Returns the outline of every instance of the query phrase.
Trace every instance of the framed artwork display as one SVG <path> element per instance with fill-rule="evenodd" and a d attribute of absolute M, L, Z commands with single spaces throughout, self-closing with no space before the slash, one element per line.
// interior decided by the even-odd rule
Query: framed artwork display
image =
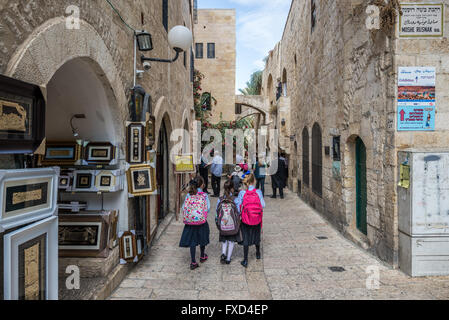
<path fill-rule="evenodd" d="M 50 217 L 7 234 L 4 237 L 4 296 L 4 300 L 58 300 L 58 249 L 57 245 L 58 229 L 58 217 Z"/>
<path fill-rule="evenodd" d="M 107 165 L 111 163 L 115 158 L 116 148 L 112 144 L 108 142 L 102 143 L 89 143 L 85 148 L 84 160 L 91 164 Z"/>
<path fill-rule="evenodd" d="M 54 165 L 57 166 L 74 165 L 80 160 L 81 156 L 81 146 L 74 142 L 47 142 L 46 145 L 45 155 L 39 156 L 39 165 L 46 166 L 50 166 Z"/>
<path fill-rule="evenodd" d="M 128 186 L 128 192 L 133 196 L 143 196 L 150 195 L 157 187 L 155 177 L 155 169 L 149 165 L 141 165 L 137 166 L 131 166 L 127 172 Z"/>
<path fill-rule="evenodd" d="M 149 116 L 149 118 L 146 123 L 146 136 L 148 140 L 148 142 L 147 144 L 151 146 L 155 144 L 156 137 L 155 128 L 156 124 L 156 120 L 154 116 Z"/>
<path fill-rule="evenodd" d="M 131 165 L 141 164 L 145 162 L 145 123 L 129 123 L 127 127 L 127 162 Z"/>
<path fill-rule="evenodd" d="M 8 170 L 0 170 L 0 233 L 6 230 L 37 221 L 56 214 L 57 208 L 57 194 L 59 179 L 59 168 L 44 168 L 42 169 Z"/>
<path fill-rule="evenodd" d="M 45 101 L 41 91 L 38 86 L 0 75 L 0 154 L 31 154 L 40 146 L 45 137 Z"/>
<path fill-rule="evenodd" d="M 74 179 L 72 189 L 72 191 L 77 192 L 88 192 L 95 191 L 94 187 L 95 179 L 94 171 L 75 171 L 74 174 Z"/>
<path fill-rule="evenodd" d="M 79 214 L 68 214 L 60 215 L 59 220 L 58 236 L 59 254 L 62 257 L 98 257 L 105 258 L 109 256 L 109 236 L 110 220 L 112 212 L 83 212 Z"/>
<path fill-rule="evenodd" d="M 118 170 L 110 171 L 104 170 L 106 171 L 97 171 L 95 175 L 95 187 L 98 192 L 114 192 L 118 191 L 123 190 L 123 170 Z"/>
<path fill-rule="evenodd" d="M 181 155 L 175 156 L 175 168 L 174 170 L 175 174 L 179 174 L 194 173 L 196 172 L 194 162 L 194 158 L 193 154 L 190 154 L 186 155 Z"/>
<path fill-rule="evenodd" d="M 118 243 L 118 229 L 119 215 L 119 211 L 117 210 L 111 212 L 110 225 L 109 245 L 110 249 L 112 249 L 116 247 Z"/>
<path fill-rule="evenodd" d="M 60 190 L 69 191 L 71 187 L 71 176 L 67 174 L 68 175 L 63 175 L 59 176 L 59 182 L 58 189 Z"/>
<path fill-rule="evenodd" d="M 135 262 L 138 262 L 137 248 L 136 233 L 133 229 L 132 231 L 123 232 L 119 234 L 120 257 L 120 263 L 123 264 Z"/>

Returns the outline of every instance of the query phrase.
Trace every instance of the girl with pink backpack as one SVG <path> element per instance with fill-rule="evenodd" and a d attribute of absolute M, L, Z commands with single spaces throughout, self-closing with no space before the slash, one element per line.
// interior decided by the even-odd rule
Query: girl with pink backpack
<path fill-rule="evenodd" d="M 244 246 L 244 259 L 241 263 L 246 269 L 248 265 L 248 254 L 250 246 L 255 245 L 256 247 L 256 257 L 259 261 L 261 258 L 260 247 L 263 216 L 263 208 L 265 207 L 265 203 L 263 195 L 261 191 L 255 188 L 256 182 L 255 176 L 251 173 L 245 177 L 243 182 L 246 190 L 242 190 L 239 195 L 239 201 L 242 220 L 241 227 L 243 240 L 240 244 Z"/>
<path fill-rule="evenodd" d="M 182 208 L 184 222 L 185 226 L 181 238 L 179 247 L 190 248 L 191 258 L 190 270 L 194 270 L 200 266 L 196 261 L 196 247 L 199 246 L 201 251 L 200 262 L 203 263 L 207 261 L 208 257 L 205 252 L 206 247 L 209 243 L 210 229 L 207 220 L 208 214 L 210 210 L 210 201 L 208 195 L 202 191 L 204 187 L 204 181 L 202 177 L 198 176 L 189 183 L 189 191 Z"/>

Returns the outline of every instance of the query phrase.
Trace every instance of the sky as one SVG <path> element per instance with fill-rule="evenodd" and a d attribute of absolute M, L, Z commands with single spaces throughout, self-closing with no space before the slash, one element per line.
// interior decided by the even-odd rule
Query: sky
<path fill-rule="evenodd" d="M 252 73 L 259 70 L 263 70 L 265 65 L 263 60 L 274 47 L 281 39 L 290 8 L 291 0 L 198 0 L 198 5 L 199 9 L 236 9 L 237 19 L 237 59 L 236 82 L 236 91 L 241 88 L 246 88 L 246 82 L 249 80 Z"/>

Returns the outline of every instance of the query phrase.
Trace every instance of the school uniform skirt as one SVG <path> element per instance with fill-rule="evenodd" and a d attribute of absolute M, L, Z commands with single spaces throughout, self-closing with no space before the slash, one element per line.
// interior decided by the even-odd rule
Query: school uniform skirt
<path fill-rule="evenodd" d="M 179 246 L 183 248 L 187 248 L 199 246 L 207 246 L 210 242 L 209 238 L 210 234 L 210 230 L 208 222 L 204 224 L 200 225 L 185 225 L 181 238 Z"/>
<path fill-rule="evenodd" d="M 241 240 L 243 241 L 238 244 L 245 246 L 260 245 L 261 241 L 261 224 L 260 224 L 256 226 L 251 226 L 244 223 L 242 223 L 241 226 L 241 230 L 243 239 Z"/>
<path fill-rule="evenodd" d="M 243 241 L 242 233 L 242 229 L 241 227 L 239 231 L 236 235 L 228 236 L 224 236 L 220 235 L 219 238 L 219 242 L 223 242 L 222 243 L 227 241 L 240 243 L 241 242 Z"/>

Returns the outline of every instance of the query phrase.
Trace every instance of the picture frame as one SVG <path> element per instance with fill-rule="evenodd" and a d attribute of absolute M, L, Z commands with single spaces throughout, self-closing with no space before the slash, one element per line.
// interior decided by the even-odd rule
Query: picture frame
<path fill-rule="evenodd" d="M 181 174 L 196 173 L 196 170 L 194 162 L 194 155 L 192 154 L 186 154 L 182 155 L 179 155 L 175 156 L 175 160 L 174 169 L 175 174 Z"/>
<path fill-rule="evenodd" d="M 96 192 L 95 185 L 95 171 L 91 171 L 85 170 L 87 171 L 74 171 L 74 177 L 73 182 L 72 191 L 77 192 Z"/>
<path fill-rule="evenodd" d="M 145 123 L 139 122 L 133 122 L 127 124 L 127 131 L 126 129 L 127 135 L 127 161 L 130 165 L 134 165 L 143 164 L 145 161 Z"/>
<path fill-rule="evenodd" d="M 39 155 L 39 166 L 64 166 L 75 165 L 81 158 L 81 153 L 82 147 L 75 142 L 46 142 L 45 155 Z"/>
<path fill-rule="evenodd" d="M 9 233 L 4 236 L 4 295 L 4 300 L 58 300 L 58 248 L 57 244 L 58 234 L 58 218 L 54 216 L 45 219 Z"/>
<path fill-rule="evenodd" d="M 109 241 L 110 231 L 111 211 L 103 211 L 99 212 L 93 211 L 85 211 L 78 214 L 64 214 L 59 217 L 58 235 L 59 257 L 82 257 L 105 258 L 109 257 Z"/>
<path fill-rule="evenodd" d="M 134 263 L 138 262 L 137 250 L 136 231 L 134 230 L 125 232 L 121 232 L 119 235 L 120 260 L 120 264 Z"/>
<path fill-rule="evenodd" d="M 40 169 L 0 170 L 0 232 L 37 221 L 57 214 L 57 203 L 59 168 L 42 168 Z"/>
<path fill-rule="evenodd" d="M 91 142 L 86 145 L 84 151 L 84 159 L 88 164 L 107 165 L 114 161 L 116 157 L 116 147 L 109 142 Z"/>
<path fill-rule="evenodd" d="M 60 190 L 69 191 L 71 188 L 71 184 L 72 178 L 70 175 L 67 174 L 59 176 L 58 183 L 58 189 Z"/>
<path fill-rule="evenodd" d="M 45 111 L 46 107 L 44 98 L 40 88 L 36 85 L 20 81 L 0 74 L 0 154 L 31 154 L 40 146 L 45 138 Z"/>
<path fill-rule="evenodd" d="M 155 144 L 156 140 L 156 133 L 155 129 L 156 123 L 156 119 L 154 116 L 150 116 L 148 117 L 147 118 L 146 127 L 146 131 L 147 145 L 152 146 Z"/>
<path fill-rule="evenodd" d="M 128 188 L 128 193 L 134 197 L 151 195 L 157 188 L 155 176 L 156 176 L 155 170 L 152 166 L 148 165 L 138 165 L 136 166 L 131 166 L 127 172 Z"/>
<path fill-rule="evenodd" d="M 96 171 L 95 176 L 95 188 L 97 192 L 115 192 L 123 190 L 123 170 L 103 170 L 101 171 Z"/>

